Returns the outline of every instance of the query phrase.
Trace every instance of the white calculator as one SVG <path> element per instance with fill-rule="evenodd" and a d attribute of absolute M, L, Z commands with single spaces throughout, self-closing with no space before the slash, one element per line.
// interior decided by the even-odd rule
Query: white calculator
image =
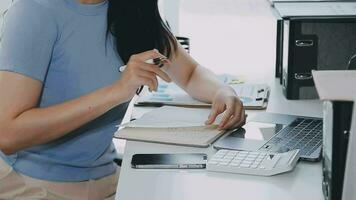
<path fill-rule="evenodd" d="M 223 149 L 218 151 L 207 163 L 207 171 L 224 172 L 233 173 L 254 175 L 261 176 L 270 176 L 286 172 L 293 170 L 299 158 L 299 149 L 294 150 L 283 153 L 276 153 L 253 151 L 247 151 L 227 150 Z"/>

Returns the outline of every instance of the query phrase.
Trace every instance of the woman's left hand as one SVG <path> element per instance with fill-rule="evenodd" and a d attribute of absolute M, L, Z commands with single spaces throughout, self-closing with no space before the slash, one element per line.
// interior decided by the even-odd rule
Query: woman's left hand
<path fill-rule="evenodd" d="M 219 114 L 223 113 L 222 119 L 218 127 L 219 130 L 223 130 L 232 129 L 244 125 L 246 118 L 244 109 L 242 103 L 237 95 L 231 87 L 227 86 L 220 88 L 214 97 L 212 104 L 212 109 L 207 121 L 205 123 L 209 125 L 213 124 Z"/>

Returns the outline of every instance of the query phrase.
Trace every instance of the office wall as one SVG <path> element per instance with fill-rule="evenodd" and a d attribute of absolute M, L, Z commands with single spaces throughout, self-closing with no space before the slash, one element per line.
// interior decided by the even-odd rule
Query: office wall
<path fill-rule="evenodd" d="M 161 9 L 160 11 L 163 18 L 168 21 L 171 28 L 171 30 L 175 35 L 179 35 L 179 30 L 180 12 L 181 0 L 160 0 L 159 3 L 159 5 Z"/>
<path fill-rule="evenodd" d="M 271 11 L 271 8 L 267 0 L 181 0 L 180 11 L 179 30 L 181 35 L 190 37 L 191 41 L 191 55 L 204 66 L 219 74 L 224 73 L 228 73 L 246 76 L 248 80 L 259 79 L 264 79 L 261 74 L 267 74 L 274 75 L 275 52 L 276 21 Z"/>

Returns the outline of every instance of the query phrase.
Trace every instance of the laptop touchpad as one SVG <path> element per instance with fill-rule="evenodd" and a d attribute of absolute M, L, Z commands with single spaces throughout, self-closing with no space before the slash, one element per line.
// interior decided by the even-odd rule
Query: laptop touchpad
<path fill-rule="evenodd" d="M 218 148 L 224 148 L 242 150 L 257 150 L 268 140 L 274 135 L 284 128 L 285 125 L 272 123 L 263 123 L 250 121 L 245 125 L 241 128 L 233 132 L 216 143 L 214 146 Z"/>

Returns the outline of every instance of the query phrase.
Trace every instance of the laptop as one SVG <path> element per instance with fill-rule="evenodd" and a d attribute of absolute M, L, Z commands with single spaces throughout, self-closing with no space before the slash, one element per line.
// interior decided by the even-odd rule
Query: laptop
<path fill-rule="evenodd" d="M 282 152 L 284 152 L 295 149 L 300 149 L 300 159 L 308 161 L 319 161 L 321 158 L 322 136 L 322 130 L 323 124 L 321 118 L 316 118 L 310 117 L 268 113 L 261 113 L 248 121 L 243 127 L 230 131 L 226 134 L 214 144 L 214 148 L 219 149 L 227 149 L 251 151 Z"/>

